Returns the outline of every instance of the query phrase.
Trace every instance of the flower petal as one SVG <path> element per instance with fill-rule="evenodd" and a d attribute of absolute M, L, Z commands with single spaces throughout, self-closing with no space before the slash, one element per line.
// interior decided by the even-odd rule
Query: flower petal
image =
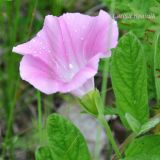
<path fill-rule="evenodd" d="M 71 91 L 72 94 L 76 96 L 81 97 L 90 91 L 94 90 L 94 79 L 92 76 L 92 78 L 86 81 L 82 86 L 82 87 L 79 88 L 75 90 Z"/>
<path fill-rule="evenodd" d="M 78 13 L 67 13 L 60 17 L 60 22 L 62 25 L 62 29 L 63 35 L 67 35 L 63 38 L 67 41 L 68 41 L 72 49 L 72 51 L 77 61 L 81 66 L 84 65 L 84 61 L 85 62 L 91 58 L 96 54 L 100 52 L 105 54 L 103 55 L 105 56 L 109 56 L 109 52 L 108 51 L 116 46 L 118 38 L 118 29 L 116 21 L 106 12 L 102 10 L 101 10 L 98 16 L 94 17 L 88 16 Z"/>
<path fill-rule="evenodd" d="M 94 76 L 97 72 L 99 58 L 102 54 L 98 54 L 89 61 L 89 63 L 76 74 L 71 81 L 67 82 L 64 82 L 57 78 L 56 72 L 55 74 L 52 69 L 40 59 L 31 55 L 25 55 L 22 59 L 21 63 L 20 64 L 20 74 L 22 79 L 29 82 L 31 84 L 36 88 L 44 93 L 49 94 L 57 92 L 61 92 L 64 93 L 68 92 L 72 92 L 77 95 L 82 96 L 88 91 L 92 90 L 94 88 L 93 81 L 91 82 L 92 81 L 86 82 L 89 80 L 94 77 Z"/>
<path fill-rule="evenodd" d="M 56 81 L 55 79 L 57 76 L 53 74 L 53 72 L 51 68 L 40 59 L 37 58 L 31 55 L 25 55 L 22 59 L 20 65 L 20 74 L 22 79 L 29 82 L 31 84 L 36 88 L 38 89 L 44 93 L 49 94 L 57 92 L 59 88 L 59 84 L 57 79 Z"/>
<path fill-rule="evenodd" d="M 118 32 L 117 23 L 104 11 L 100 11 L 99 15 L 95 17 L 88 16 L 78 13 L 68 13 L 63 15 L 59 17 L 51 16 L 52 15 L 46 16 L 43 28 L 32 40 L 23 44 L 17 46 L 13 48 L 13 51 L 24 55 L 20 67 L 20 73 L 22 78 L 32 84 L 36 88 L 45 93 L 49 94 L 57 92 L 64 92 L 62 93 L 71 92 L 77 95 L 82 96 L 86 92 L 90 91 L 94 88 L 93 79 L 94 75 L 97 73 L 98 67 L 98 63 L 100 58 L 110 56 L 111 52 L 110 49 L 115 47 L 117 43 L 118 36 Z"/>
<path fill-rule="evenodd" d="M 24 55 L 31 55 L 39 58 L 46 63 L 50 65 L 50 67 L 54 67 L 55 65 L 60 68 L 64 70 L 68 67 L 68 57 L 66 54 L 65 47 L 67 46 L 64 46 L 63 37 L 61 32 L 61 28 L 57 17 L 49 15 L 45 17 L 44 25 L 41 31 L 39 31 L 35 37 L 29 41 L 20 45 L 13 47 L 13 52 L 15 52 Z"/>

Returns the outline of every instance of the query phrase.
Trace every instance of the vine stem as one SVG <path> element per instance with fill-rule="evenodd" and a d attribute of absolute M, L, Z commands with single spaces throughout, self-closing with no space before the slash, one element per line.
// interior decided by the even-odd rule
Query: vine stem
<path fill-rule="evenodd" d="M 102 100 L 105 105 L 105 101 L 107 90 L 106 91 L 107 88 L 107 84 L 108 80 L 107 82 L 109 73 L 110 59 L 108 58 L 106 59 L 105 59 L 103 72 L 102 75 L 102 83 L 101 90 Z"/>
<path fill-rule="evenodd" d="M 116 144 L 116 143 L 112 134 L 111 128 L 110 127 L 108 123 L 105 119 L 104 116 L 100 115 L 99 115 L 98 119 L 99 121 L 105 129 L 106 131 L 107 139 L 108 137 L 110 144 L 111 142 L 112 147 L 115 152 L 115 153 L 120 160 L 122 157 L 121 153 L 117 145 Z"/>
<path fill-rule="evenodd" d="M 39 136 L 40 140 L 40 144 L 41 143 L 42 137 L 42 127 L 43 129 L 42 122 L 42 112 L 41 99 L 41 94 L 38 90 L 37 92 L 37 96 L 38 110 L 38 126 L 39 134 L 40 138 Z"/>
<path fill-rule="evenodd" d="M 135 133 L 131 133 L 133 134 L 129 135 L 121 145 L 119 148 L 119 149 L 122 154 L 130 142 L 134 140 L 135 139 L 137 135 Z M 112 160 L 116 160 L 116 155 L 114 155 L 112 159 Z"/>

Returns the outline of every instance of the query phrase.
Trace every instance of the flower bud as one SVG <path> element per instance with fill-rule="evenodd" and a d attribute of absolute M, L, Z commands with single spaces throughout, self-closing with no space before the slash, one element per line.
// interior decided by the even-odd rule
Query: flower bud
<path fill-rule="evenodd" d="M 82 108 L 88 113 L 95 116 L 98 116 L 101 111 L 103 112 L 102 102 L 99 91 L 96 89 L 94 90 L 93 90 L 89 92 L 80 99 L 79 100 L 80 103 Z"/>

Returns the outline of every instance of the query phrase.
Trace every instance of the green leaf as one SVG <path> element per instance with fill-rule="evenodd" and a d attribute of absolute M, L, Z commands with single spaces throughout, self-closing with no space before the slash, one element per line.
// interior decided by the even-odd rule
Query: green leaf
<path fill-rule="evenodd" d="M 81 106 L 84 110 L 86 112 L 94 116 L 97 116 L 101 114 L 102 116 L 104 113 L 104 108 L 101 96 L 98 90 L 96 89 L 94 90 L 93 90 L 89 92 L 80 99 L 79 98 L 79 102 Z"/>
<path fill-rule="evenodd" d="M 151 129 L 153 128 L 160 123 L 160 116 L 157 116 L 153 118 L 149 121 L 142 125 L 140 130 L 138 134 L 141 135 L 139 134 L 143 134 L 147 132 Z"/>
<path fill-rule="evenodd" d="M 159 105 L 160 103 L 160 33 L 158 33 L 157 35 L 156 33 L 155 48 L 154 63 L 154 69 L 155 81 L 156 89 L 157 101 Z"/>
<path fill-rule="evenodd" d="M 149 98 L 148 96 L 149 100 L 150 100 L 156 97 L 156 91 L 155 84 L 154 69 L 154 50 L 153 45 L 150 44 L 146 42 L 143 43 L 144 50 L 145 56 L 146 54 L 147 66 L 147 73 L 148 77 L 147 75 L 148 83 L 148 94 Z"/>
<path fill-rule="evenodd" d="M 119 10 L 120 11 L 123 13 L 124 12 L 128 11 L 128 4 L 130 3 L 129 0 L 125 1 L 127 0 L 122 0 L 120 1 L 115 1 L 115 11 Z M 102 1 L 108 8 L 109 6 L 111 10 L 111 5 L 113 1 L 114 0 L 102 0 Z"/>
<path fill-rule="evenodd" d="M 49 147 L 40 147 L 36 152 L 36 160 L 54 160 L 52 156 L 52 154 Z"/>
<path fill-rule="evenodd" d="M 36 160 L 82 160 L 91 160 L 91 159 L 88 148 L 83 136 L 77 128 L 68 120 L 57 114 L 53 114 L 48 117 L 47 124 L 48 142 L 48 146 L 39 148 L 36 153 Z"/>
<path fill-rule="evenodd" d="M 111 106 L 106 106 L 104 109 L 104 115 L 118 115 L 118 109 Z"/>
<path fill-rule="evenodd" d="M 95 102 L 95 99 L 99 98 L 97 96 L 97 91 L 99 95 L 99 91 L 97 90 L 93 90 L 91 91 L 86 94 L 80 99 L 79 98 L 79 102 L 82 108 L 88 113 L 92 115 L 97 116 L 98 114 L 97 106 Z"/>
<path fill-rule="evenodd" d="M 138 133 L 140 129 L 141 125 L 140 125 L 139 121 L 136 120 L 131 114 L 127 113 L 126 112 L 125 116 L 130 127 L 133 131 L 133 132 Z"/>
<path fill-rule="evenodd" d="M 138 0 L 132 0 L 132 2 L 130 2 L 129 6 L 131 10 L 135 13 L 139 14 L 143 14 L 148 13 L 150 6 L 152 6 L 152 3 L 154 2 L 150 1 L 142 0 L 136 1 Z"/>
<path fill-rule="evenodd" d="M 114 12 L 115 10 L 115 15 L 117 15 L 118 20 L 119 24 L 119 28 L 125 32 L 131 31 L 137 35 L 137 37 L 141 38 L 143 42 L 144 41 L 148 41 L 148 32 L 150 29 L 154 31 L 154 30 L 159 31 L 160 25 L 160 19 L 158 18 L 160 14 L 160 1 L 158 0 L 115 0 L 115 5 Z M 111 10 L 111 8 L 113 0 L 102 0 L 104 5 Z M 154 42 L 149 40 L 150 44 L 151 43 Z"/>
<path fill-rule="evenodd" d="M 133 156 L 132 157 L 128 157 L 122 160 L 160 160 L 159 155 L 151 155 L 147 153 L 146 154 L 142 154 Z"/>
<path fill-rule="evenodd" d="M 57 114 L 52 114 L 54 115 L 49 116 L 47 123 L 47 129 L 49 142 L 49 146 L 51 147 L 53 159 L 58 160 L 81 160 L 90 160 L 90 155 L 88 150 L 87 145 L 84 139 L 84 138 L 78 129 L 68 120 Z"/>
<path fill-rule="evenodd" d="M 139 138 L 135 139 L 129 146 L 125 152 L 126 157 L 125 158 L 124 160 L 160 160 L 160 135 L 148 135 L 150 136 L 146 136 Z"/>
<path fill-rule="evenodd" d="M 128 129 L 128 124 L 125 118 L 125 114 L 128 113 L 134 117 L 136 119 L 142 124 L 148 121 L 149 113 L 148 101 L 147 86 L 147 81 L 146 64 L 144 55 L 142 47 L 139 41 L 136 36 L 132 33 L 128 33 L 120 39 L 118 46 L 114 51 L 113 49 L 112 60 L 111 73 L 112 83 L 116 99 L 116 106 L 118 107 L 121 120 L 125 125 Z"/>

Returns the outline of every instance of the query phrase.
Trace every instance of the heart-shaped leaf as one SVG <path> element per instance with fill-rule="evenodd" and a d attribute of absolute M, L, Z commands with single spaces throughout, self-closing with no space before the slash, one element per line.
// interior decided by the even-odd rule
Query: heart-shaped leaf
<path fill-rule="evenodd" d="M 48 141 L 48 145 L 49 146 L 40 148 L 36 153 L 36 160 L 82 160 L 91 160 L 91 159 L 88 148 L 83 136 L 80 132 L 78 128 L 77 128 L 68 120 L 57 114 L 53 114 L 48 117 L 47 124 Z"/>
<path fill-rule="evenodd" d="M 133 33 L 129 33 L 125 35 L 120 39 L 118 46 L 113 52 L 111 68 L 112 83 L 116 99 L 116 105 L 118 108 L 121 120 L 125 125 L 128 128 L 130 128 L 126 120 L 125 115 L 127 112 L 140 122 L 140 124 L 143 124 L 148 121 L 149 115 L 148 99 L 147 86 L 147 81 L 146 64 L 142 46 L 141 45 L 141 44 L 137 38 Z"/>
<path fill-rule="evenodd" d="M 135 139 L 129 146 L 125 152 L 126 157 L 122 160 L 160 160 L 160 135 L 148 135 L 150 136 L 146 136 L 139 138 Z"/>

